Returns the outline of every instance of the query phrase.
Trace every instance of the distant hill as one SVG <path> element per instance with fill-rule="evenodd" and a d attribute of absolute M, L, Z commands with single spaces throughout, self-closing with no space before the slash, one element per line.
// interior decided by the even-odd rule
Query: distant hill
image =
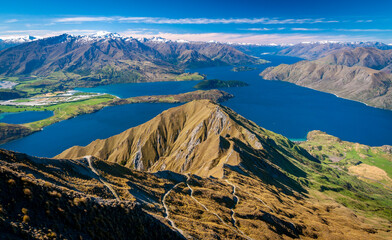
<path fill-rule="evenodd" d="M 318 60 L 312 61 L 302 61 L 291 65 L 283 64 L 265 69 L 260 75 L 267 80 L 279 80 L 286 81 L 321 91 L 332 93 L 340 97 L 363 102 L 369 105 L 380 108 L 388 109 L 392 109 L 392 76 L 389 71 L 391 62 L 391 51 L 387 50 L 380 50 L 373 48 L 358 48 L 353 50 L 347 49 L 343 49 L 338 51 Z M 375 69 L 382 69 L 380 71 Z M 368 68 L 373 67 L 374 69 Z"/>
<path fill-rule="evenodd" d="M 276 53 L 280 55 L 290 56 L 303 58 L 309 60 L 315 60 L 326 56 L 334 52 L 345 48 L 352 49 L 360 47 L 364 47 L 368 48 L 369 47 L 376 48 L 382 50 L 387 50 L 392 49 L 392 45 L 388 45 L 383 43 L 377 42 L 317 42 L 313 43 L 302 43 L 293 45 L 286 48 Z"/>
<path fill-rule="evenodd" d="M 369 48 L 359 47 L 354 49 L 348 48 L 343 49 L 335 52 L 317 60 L 317 62 L 321 63 L 338 65 L 342 65 L 350 67 L 355 66 L 359 66 L 371 68 L 376 70 L 380 70 L 391 74 L 392 66 L 392 50 L 382 50 L 375 48 Z"/>

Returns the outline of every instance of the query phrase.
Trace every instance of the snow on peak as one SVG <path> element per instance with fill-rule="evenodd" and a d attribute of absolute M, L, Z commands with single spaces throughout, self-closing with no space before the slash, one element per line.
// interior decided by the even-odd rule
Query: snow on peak
<path fill-rule="evenodd" d="M 132 38 L 130 37 L 125 37 L 117 33 L 113 33 L 105 31 L 99 31 L 97 32 L 89 35 L 85 35 L 75 36 L 76 37 L 78 41 L 85 42 L 98 41 L 103 40 L 118 39 L 122 39 L 128 41 L 132 40 Z"/>
<path fill-rule="evenodd" d="M 170 42 L 172 41 L 161 37 L 150 37 L 152 38 L 140 37 L 142 38 L 137 38 L 137 40 L 144 43 L 145 42 L 150 42 L 148 41 L 155 42 Z M 180 41 L 184 41 L 182 40 L 177 40 L 177 42 Z"/>
<path fill-rule="evenodd" d="M 111 38 L 109 39 L 118 38 L 122 38 L 122 36 L 121 35 L 117 33 L 113 33 L 105 31 L 99 31 L 95 33 L 90 35 L 89 36 L 93 38 Z"/>
<path fill-rule="evenodd" d="M 4 41 L 4 42 L 13 43 L 21 43 L 30 42 L 36 40 L 37 38 L 33 36 L 27 35 L 25 36 L 9 36 L 1 37 L 0 39 Z"/>
<path fill-rule="evenodd" d="M 187 40 L 179 39 L 177 40 L 176 41 L 176 42 L 181 43 L 189 43 L 189 41 Z"/>
<path fill-rule="evenodd" d="M 160 37 L 153 37 L 149 39 L 150 41 L 159 42 L 169 42 L 170 40 Z"/>

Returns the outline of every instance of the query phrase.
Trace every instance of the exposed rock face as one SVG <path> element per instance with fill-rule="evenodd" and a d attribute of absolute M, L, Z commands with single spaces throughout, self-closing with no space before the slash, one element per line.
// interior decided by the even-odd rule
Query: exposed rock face
<path fill-rule="evenodd" d="M 291 65 L 283 64 L 276 67 L 270 67 L 266 69 L 260 74 L 264 79 L 271 80 L 280 80 L 294 83 L 301 86 L 307 87 L 321 91 L 332 93 L 341 97 L 362 102 L 375 107 L 387 109 L 392 109 L 392 75 L 385 72 L 372 69 L 365 67 L 355 66 L 365 64 L 373 65 L 379 63 L 365 61 L 366 57 L 362 58 L 352 58 L 350 59 L 342 57 L 337 57 L 337 55 L 331 55 L 326 58 L 314 61 L 302 61 Z M 353 66 L 336 65 L 333 63 L 344 63 Z M 362 51 L 360 48 L 358 51 Z"/>

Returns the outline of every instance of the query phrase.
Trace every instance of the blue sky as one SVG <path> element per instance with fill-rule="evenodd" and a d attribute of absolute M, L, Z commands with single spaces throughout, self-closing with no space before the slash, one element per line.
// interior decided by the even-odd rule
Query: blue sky
<path fill-rule="evenodd" d="M 100 0 L 90 1 L 80 0 L 56 1 L 52 0 L 36 1 L 20 0 L 0 3 L 0 37 L 17 36 L 21 35 L 48 36 L 64 33 L 81 34 L 89 34 L 98 31 L 116 32 L 137 37 L 157 35 L 171 39 L 202 40 L 208 40 L 257 43 L 291 43 L 329 40 L 334 41 L 381 41 L 387 43 L 392 43 L 392 0 L 365 1 L 359 0 L 342 0 L 316 1 L 304 0 L 290 1 L 284 0 L 254 1 L 247 0 L 237 1 L 229 0 L 223 1 L 219 0 L 179 1 L 168 0 L 164 1 L 140 0 L 136 1 L 124 0 Z"/>

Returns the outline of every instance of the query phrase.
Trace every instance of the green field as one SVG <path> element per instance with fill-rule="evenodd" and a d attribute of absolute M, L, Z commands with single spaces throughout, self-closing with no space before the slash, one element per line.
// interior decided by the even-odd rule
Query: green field
<path fill-rule="evenodd" d="M 319 131 L 313 131 L 308 134 L 308 140 L 299 144 L 314 156 L 321 161 L 321 165 L 317 168 L 318 172 L 309 173 L 308 182 L 308 186 L 323 192 L 345 206 L 356 210 L 360 210 L 392 220 L 392 181 L 387 178 L 392 178 L 392 155 L 386 148 L 380 147 L 371 147 L 361 144 L 343 141 L 335 137 Z M 353 167 L 362 166 L 366 168 L 365 164 L 379 168 L 380 172 L 385 171 L 388 177 L 384 179 L 380 180 L 373 180 L 366 175 L 355 175 L 349 170 Z M 372 170 L 368 167 L 369 171 Z"/>
<path fill-rule="evenodd" d="M 35 111 L 54 111 L 54 116 L 38 121 L 24 124 L 22 125 L 30 128 L 35 131 L 40 129 L 44 127 L 63 120 L 71 118 L 78 115 L 92 112 L 100 109 L 113 101 L 117 97 L 108 94 L 77 101 L 43 106 L 0 106 L 0 112 L 12 112 Z"/>

